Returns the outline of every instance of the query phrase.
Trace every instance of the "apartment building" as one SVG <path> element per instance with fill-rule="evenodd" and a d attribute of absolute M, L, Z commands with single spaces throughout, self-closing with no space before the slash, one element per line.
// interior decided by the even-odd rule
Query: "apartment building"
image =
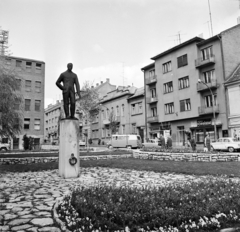
<path fill-rule="evenodd" d="M 55 103 L 57 104 L 52 104 L 48 105 L 46 109 L 44 111 L 44 140 L 45 142 L 58 143 L 58 137 L 59 135 L 58 128 L 60 116 L 62 114 L 63 116 L 63 100 L 59 101 L 59 100 Z"/>
<path fill-rule="evenodd" d="M 111 131 L 110 124 L 112 120 L 117 124 L 117 129 L 116 134 L 140 134 L 143 140 L 144 138 L 144 130 L 145 126 L 144 113 L 144 89 L 142 88 L 138 89 L 133 86 L 118 86 L 118 88 L 110 92 L 105 95 L 100 102 L 101 108 L 95 119 L 92 123 L 92 138 L 95 144 L 100 139 L 106 143 L 111 139 Z"/>
<path fill-rule="evenodd" d="M 158 136 L 166 131 L 171 131 L 172 138 L 175 145 L 183 145 L 190 134 L 195 135 L 197 143 L 202 144 L 205 136 L 208 132 L 212 139 L 215 137 L 214 130 L 216 127 L 216 137 L 228 136 L 229 132 L 227 114 L 225 88 L 223 84 L 228 74 L 232 72 L 240 62 L 239 49 L 240 24 L 206 40 L 198 37 L 195 37 L 151 58 L 155 62 L 141 69 L 144 73 L 145 87 L 146 111 L 146 133 L 149 138 L 153 138 Z"/>
<path fill-rule="evenodd" d="M 17 106 L 18 109 L 23 108 L 23 122 L 22 129 L 21 133 L 10 141 L 12 149 L 23 149 L 23 137 L 25 134 L 34 138 L 34 145 L 36 149 L 43 142 L 44 134 L 44 95 L 45 73 L 45 63 L 42 61 L 11 56 L 6 58 L 6 65 L 9 70 L 14 70 L 17 74 L 17 80 L 20 86 L 19 91 L 23 99 L 23 107 Z M 3 142 L 9 142 L 7 138 L 2 138 Z"/>
<path fill-rule="evenodd" d="M 239 64 L 232 74 L 227 79 L 224 84 L 225 84 L 227 100 L 228 119 L 229 129 L 230 130 L 229 135 L 236 138 L 240 141 L 240 107 L 238 107 L 238 103 L 240 99 L 240 62 Z"/>

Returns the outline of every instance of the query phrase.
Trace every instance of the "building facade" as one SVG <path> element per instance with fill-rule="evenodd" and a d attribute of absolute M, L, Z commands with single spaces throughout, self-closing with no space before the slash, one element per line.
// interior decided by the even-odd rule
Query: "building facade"
<path fill-rule="evenodd" d="M 239 49 L 240 24 L 217 35 L 206 40 L 198 37 L 193 38 L 166 51 L 152 58 L 155 62 L 141 69 L 144 73 L 145 87 L 147 137 L 153 138 L 170 131 L 173 141 L 175 145 L 184 145 L 190 135 L 196 135 L 196 141 L 200 144 L 204 142 L 204 138 L 208 132 L 213 141 L 215 138 L 215 128 L 216 130 L 216 138 L 229 135 L 225 89 L 223 84 L 229 72 L 231 73 L 240 62 Z"/>
<path fill-rule="evenodd" d="M 17 74 L 16 78 L 19 83 L 19 93 L 22 97 L 23 101 L 23 106 L 19 106 L 22 110 L 23 119 L 23 123 L 21 133 L 11 140 L 11 149 L 23 149 L 23 137 L 25 134 L 29 137 L 34 138 L 34 146 L 36 150 L 43 141 L 44 137 L 44 97 L 45 75 L 45 63 L 42 61 L 17 57 L 10 57 L 12 56 L 6 58 L 6 65 L 9 70 L 14 70 Z M 6 137 L 5 140 L 9 140 Z"/>

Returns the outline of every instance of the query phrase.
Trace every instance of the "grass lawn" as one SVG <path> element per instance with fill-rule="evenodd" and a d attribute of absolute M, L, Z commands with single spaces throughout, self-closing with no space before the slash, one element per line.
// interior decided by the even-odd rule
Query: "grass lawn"
<path fill-rule="evenodd" d="M 226 175 L 228 176 L 233 175 L 240 178 L 240 162 L 192 162 L 170 161 L 165 161 L 145 160 L 129 158 L 125 158 L 123 159 L 95 160 L 91 160 L 87 161 L 83 160 L 79 163 L 81 167 L 104 167 L 113 168 L 132 169 L 142 171 L 166 172 L 182 174 L 205 175 Z M 53 162 L 51 163 L 22 164 L 10 165 L 0 165 L 0 173 L 8 172 L 16 172 L 37 171 L 58 169 L 58 162 Z"/>

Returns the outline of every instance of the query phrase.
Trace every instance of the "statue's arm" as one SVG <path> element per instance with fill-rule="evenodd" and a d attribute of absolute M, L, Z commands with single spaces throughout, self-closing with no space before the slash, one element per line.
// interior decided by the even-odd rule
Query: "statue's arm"
<path fill-rule="evenodd" d="M 64 86 L 60 83 L 63 81 L 63 75 L 61 74 L 58 79 L 57 78 L 56 85 L 60 88 L 58 89 L 64 90 Z"/>
<path fill-rule="evenodd" d="M 81 98 L 80 93 L 80 87 L 77 75 L 75 77 L 75 84 L 78 96 L 79 96 L 79 100 Z"/>

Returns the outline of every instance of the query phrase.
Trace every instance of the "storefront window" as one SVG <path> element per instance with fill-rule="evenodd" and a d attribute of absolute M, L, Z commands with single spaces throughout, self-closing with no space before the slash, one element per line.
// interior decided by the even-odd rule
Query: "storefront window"
<path fill-rule="evenodd" d="M 197 129 L 196 132 L 196 142 L 199 143 L 203 143 L 204 141 L 204 133 L 203 129 Z"/>

